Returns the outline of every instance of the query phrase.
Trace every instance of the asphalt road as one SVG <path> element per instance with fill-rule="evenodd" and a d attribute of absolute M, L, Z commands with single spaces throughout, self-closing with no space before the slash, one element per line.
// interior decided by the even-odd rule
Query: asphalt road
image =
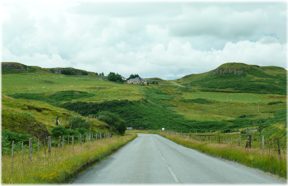
<path fill-rule="evenodd" d="M 173 184 L 182 183 L 285 183 L 285 180 L 279 179 L 271 175 L 258 170 L 254 169 L 229 161 L 209 156 L 192 149 L 186 148 L 158 135 L 146 134 L 139 134 L 137 138 L 109 157 L 84 171 L 77 176 L 73 182 L 78 184 L 83 183 L 109 183 L 114 184 L 127 183 L 125 184 L 134 183 L 175 183 Z"/>

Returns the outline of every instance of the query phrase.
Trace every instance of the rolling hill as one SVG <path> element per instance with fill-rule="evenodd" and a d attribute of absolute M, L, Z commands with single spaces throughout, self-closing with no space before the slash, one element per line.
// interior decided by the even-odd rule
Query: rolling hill
<path fill-rule="evenodd" d="M 286 95 L 286 71 L 284 68 L 276 67 L 262 67 L 254 65 L 249 65 L 242 63 L 226 63 L 211 71 L 205 73 L 189 75 L 177 80 L 177 82 L 185 86 L 194 87 L 201 90 L 208 91 L 238 92 L 264 93 L 272 93 Z"/>
<path fill-rule="evenodd" d="M 214 70 L 205 73 L 189 75 L 177 80 L 164 80 L 157 78 L 147 78 L 158 83 L 144 86 L 110 82 L 94 73 L 72 68 L 57 68 L 47 69 L 39 67 L 33 67 L 17 63 L 2 63 L 2 101 L 3 105 L 2 114 L 2 130 L 22 134 L 28 134 L 36 137 L 48 135 L 56 127 L 54 118 L 59 117 L 63 126 L 69 128 L 69 123 L 74 116 L 90 122 L 95 131 L 111 130 L 106 123 L 98 120 L 98 115 L 103 111 L 110 112 L 117 115 L 124 120 L 127 126 L 142 129 L 159 129 L 163 127 L 169 130 L 205 132 L 209 131 L 220 132 L 237 132 L 262 127 L 267 128 L 266 133 L 270 135 L 285 134 L 286 128 L 286 70 L 279 67 L 262 67 L 240 63 L 226 63 Z"/>

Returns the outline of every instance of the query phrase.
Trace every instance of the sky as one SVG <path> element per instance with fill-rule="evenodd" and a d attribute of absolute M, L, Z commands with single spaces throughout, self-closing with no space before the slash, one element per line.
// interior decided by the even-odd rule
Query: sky
<path fill-rule="evenodd" d="M 0 17 L 2 24 L 2 48 L 1 53 L 2 61 L 14 61 L 29 65 L 45 67 L 72 67 L 97 72 L 116 72 L 126 77 L 136 73 L 143 77 L 159 77 L 165 79 L 175 79 L 190 74 L 205 72 L 213 69 L 226 62 L 239 62 L 267 66 L 274 65 L 286 68 L 286 21 L 286 6 L 284 2 L 272 3 L 243 3 L 208 2 L 204 3 L 190 2 L 140 2 L 136 3 L 128 2 L 97 2 L 90 0 L 60 0 L 56 1 L 14 0 L 3 0 L 0 9 Z"/>

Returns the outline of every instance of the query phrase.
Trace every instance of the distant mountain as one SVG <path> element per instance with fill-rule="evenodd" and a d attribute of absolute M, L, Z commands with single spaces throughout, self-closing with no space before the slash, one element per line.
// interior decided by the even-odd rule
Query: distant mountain
<path fill-rule="evenodd" d="M 175 81 L 181 84 L 192 88 L 210 91 L 216 91 L 239 92 L 267 93 L 286 94 L 286 74 L 287 72 L 284 68 L 272 66 L 267 66 L 263 67 L 255 65 L 250 65 L 242 63 L 226 63 L 213 70 L 205 73 L 188 75 Z"/>
<path fill-rule="evenodd" d="M 51 73 L 69 75 L 98 75 L 98 73 L 92 72 L 87 71 L 73 68 L 69 67 L 63 68 L 43 68 L 35 66 L 29 66 L 16 62 L 2 62 L 2 72 L 3 74 L 16 73 L 21 73 L 40 72 Z"/>
<path fill-rule="evenodd" d="M 42 71 L 46 71 L 40 67 L 33 66 L 29 66 L 16 62 L 2 62 L 2 72 L 3 74 L 12 73 L 18 73 L 31 72 Z"/>

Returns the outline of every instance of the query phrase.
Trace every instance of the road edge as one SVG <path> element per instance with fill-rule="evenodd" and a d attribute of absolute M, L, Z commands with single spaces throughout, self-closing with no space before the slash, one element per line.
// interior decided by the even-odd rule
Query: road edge
<path fill-rule="evenodd" d="M 96 164 L 105 159 L 112 154 L 119 150 L 126 145 L 131 142 L 139 136 L 137 134 L 133 134 L 131 138 L 115 148 L 99 157 L 96 158 L 89 162 L 84 163 L 80 168 L 76 169 L 75 170 L 75 171 L 66 177 L 65 178 L 63 181 L 58 182 L 58 183 L 62 183 L 71 184 L 79 173 Z"/>
<path fill-rule="evenodd" d="M 235 160 L 236 159 L 231 159 L 231 157 L 221 156 L 214 153 L 214 154 L 199 148 L 196 147 L 198 146 L 191 144 L 193 143 L 188 144 L 184 142 L 184 139 L 175 139 L 172 137 L 166 134 L 164 134 L 160 132 L 161 133 L 156 133 L 159 135 L 163 137 L 187 148 L 189 148 L 205 154 L 210 156 L 219 158 L 227 161 L 231 161 L 237 163 L 238 163 L 241 165 L 246 166 L 248 167 L 257 169 L 273 176 L 279 179 L 284 180 L 285 183 L 287 183 L 287 174 L 286 177 L 281 176 L 270 171 L 262 169 L 259 167 L 239 161 Z M 286 167 L 286 173 L 287 171 L 287 165 Z"/>

